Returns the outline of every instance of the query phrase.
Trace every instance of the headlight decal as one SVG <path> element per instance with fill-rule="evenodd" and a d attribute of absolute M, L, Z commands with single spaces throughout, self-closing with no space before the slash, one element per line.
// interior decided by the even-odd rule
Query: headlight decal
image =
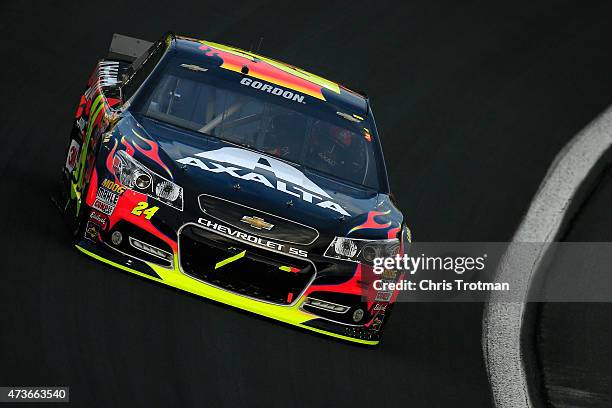
<path fill-rule="evenodd" d="M 374 240 L 349 238 L 345 237 L 335 237 L 325 251 L 324 256 L 326 257 L 371 265 L 373 262 L 374 258 L 389 257 L 393 257 L 399 253 L 400 247 L 400 242 L 397 238 Z"/>
<path fill-rule="evenodd" d="M 180 186 L 149 169 L 131 156 L 128 151 L 119 150 L 115 153 L 112 159 L 112 171 L 119 180 L 121 184 L 134 191 L 144 194 L 165 204 L 181 211 L 183 210 L 183 190 Z"/>
<path fill-rule="evenodd" d="M 157 183 L 155 187 L 155 191 L 157 196 L 174 203 L 182 193 L 180 187 L 173 183 L 168 181 L 162 181 Z"/>
<path fill-rule="evenodd" d="M 352 240 L 348 239 L 336 239 L 334 245 L 334 249 L 335 253 L 344 256 L 348 258 L 352 258 L 357 254 L 358 248 L 356 244 Z"/>

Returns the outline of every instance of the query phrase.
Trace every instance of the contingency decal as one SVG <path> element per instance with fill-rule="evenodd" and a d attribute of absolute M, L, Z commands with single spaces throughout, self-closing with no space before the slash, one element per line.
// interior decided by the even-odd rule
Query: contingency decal
<path fill-rule="evenodd" d="M 94 223 L 100 226 L 103 230 L 107 228 L 108 222 L 108 217 L 105 215 L 95 210 L 91 210 L 89 218 L 89 221 Z"/>
<path fill-rule="evenodd" d="M 99 240 L 100 230 L 100 226 L 92 221 L 88 221 L 85 230 L 85 238 L 86 238 L 94 242 L 100 241 Z"/>
<path fill-rule="evenodd" d="M 125 191 L 124 187 L 117 184 L 110 180 L 106 179 L 99 188 L 97 192 L 95 200 L 92 207 L 97 210 L 109 216 L 112 214 L 118 202 L 120 195 Z"/>
<path fill-rule="evenodd" d="M 111 180 L 107 179 L 106 179 L 102 182 L 102 186 L 107 189 L 119 195 L 126 191 L 126 187 Z"/>
<path fill-rule="evenodd" d="M 70 174 L 76 165 L 80 149 L 80 145 L 76 140 L 72 139 L 71 142 L 68 152 L 68 153 L 65 166 L 67 170 Z"/>
<path fill-rule="evenodd" d="M 331 196 L 308 178 L 300 171 L 294 167 L 281 161 L 252 151 L 231 147 L 225 147 L 215 150 L 197 153 L 193 156 L 177 159 L 179 163 L 196 167 L 212 173 L 225 173 L 235 178 L 259 183 L 269 188 L 278 190 L 286 194 L 316 205 L 339 213 L 346 216 L 350 215 L 343 207 L 331 200 Z M 274 175 L 275 180 L 256 171 L 261 170 Z"/>

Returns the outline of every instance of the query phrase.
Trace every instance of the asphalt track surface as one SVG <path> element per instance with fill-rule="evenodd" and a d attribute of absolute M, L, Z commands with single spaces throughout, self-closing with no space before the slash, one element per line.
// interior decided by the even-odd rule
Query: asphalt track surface
<path fill-rule="evenodd" d="M 395 310 L 380 348 L 366 349 L 309 334 L 134 277 L 86 258 L 71 247 L 69 237 L 49 199 L 65 155 L 64 149 L 77 100 L 96 59 L 105 55 L 113 32 L 153 40 L 166 30 L 247 48 L 264 38 L 261 52 L 370 93 L 385 150 L 392 184 L 418 241 L 505 241 L 511 237 L 553 157 L 573 135 L 612 102 L 610 2 L 580 4 L 570 1 L 542 2 L 412 2 L 245 2 L 128 2 L 20 2 L 6 0 L 0 3 L 1 108 L 0 113 L 0 192 L 2 279 L 0 286 L 0 385 L 70 385 L 72 406 L 342 406 L 479 407 L 492 405 L 480 345 L 481 304 L 403 304 Z"/>

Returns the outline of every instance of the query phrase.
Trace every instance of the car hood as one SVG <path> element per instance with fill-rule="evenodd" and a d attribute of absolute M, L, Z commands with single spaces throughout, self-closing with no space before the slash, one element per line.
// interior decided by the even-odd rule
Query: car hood
<path fill-rule="evenodd" d="M 386 238 L 390 228 L 399 227 L 402 221 L 401 214 L 391 202 L 388 195 L 357 187 L 317 172 L 235 144 L 156 121 L 145 117 L 125 112 L 116 127 L 124 140 L 135 145 L 134 156 L 144 164 L 182 187 L 184 192 L 184 222 L 194 221 L 204 214 L 202 200 L 203 195 L 212 200 L 218 199 L 219 203 L 232 202 L 244 206 L 246 217 L 249 208 L 314 228 L 323 236 L 344 236 L 350 233 L 361 238 Z"/>

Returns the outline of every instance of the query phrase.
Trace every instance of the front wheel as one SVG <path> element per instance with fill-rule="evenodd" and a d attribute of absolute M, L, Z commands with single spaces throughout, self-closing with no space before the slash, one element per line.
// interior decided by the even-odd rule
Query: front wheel
<path fill-rule="evenodd" d="M 66 215 L 70 218 L 69 227 L 73 238 L 78 239 L 79 237 L 83 237 L 85 228 L 86 220 L 85 214 L 87 213 L 86 209 L 85 198 L 87 195 L 89 187 L 89 179 L 85 185 L 81 193 L 80 204 L 79 208 L 77 199 L 70 199 L 68 205 L 66 209 Z M 80 209 L 77 215 L 77 208 Z"/>

